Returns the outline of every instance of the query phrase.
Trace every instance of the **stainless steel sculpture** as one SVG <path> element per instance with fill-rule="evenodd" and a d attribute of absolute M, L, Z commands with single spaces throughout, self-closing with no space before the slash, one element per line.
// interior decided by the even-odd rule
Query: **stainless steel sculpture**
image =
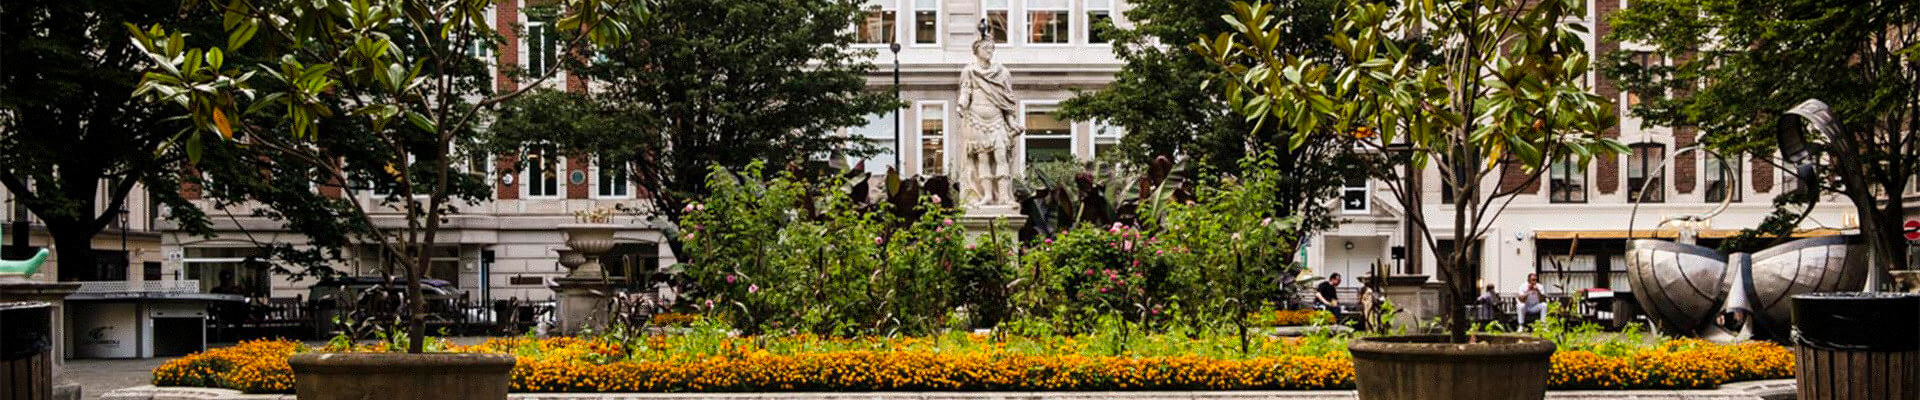
<path fill-rule="evenodd" d="M 1715 341 L 1734 341 L 1752 338 L 1787 338 L 1790 319 L 1789 299 L 1792 295 L 1820 291 L 1858 291 L 1867 280 L 1866 250 L 1855 235 L 1844 235 L 1796 240 L 1752 254 L 1740 253 L 1725 255 L 1701 246 L 1657 240 L 1633 240 L 1627 254 L 1629 281 L 1636 298 L 1659 330 L 1665 334 L 1703 337 Z"/>

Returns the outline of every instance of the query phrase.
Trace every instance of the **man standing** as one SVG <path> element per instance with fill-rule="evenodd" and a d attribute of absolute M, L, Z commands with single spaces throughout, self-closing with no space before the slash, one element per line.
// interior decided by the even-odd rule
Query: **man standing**
<path fill-rule="evenodd" d="M 1328 279 L 1316 286 L 1315 303 L 1316 308 L 1328 311 L 1334 314 L 1336 322 L 1340 316 L 1341 312 L 1339 306 L 1337 288 L 1341 282 L 1342 278 L 1339 273 L 1332 273 Z"/>

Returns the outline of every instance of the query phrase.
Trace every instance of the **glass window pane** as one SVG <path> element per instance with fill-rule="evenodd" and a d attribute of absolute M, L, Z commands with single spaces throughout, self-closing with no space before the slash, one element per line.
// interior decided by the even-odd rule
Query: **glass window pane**
<path fill-rule="evenodd" d="M 1008 29 L 1009 23 L 1009 12 L 1003 9 L 1001 10 L 990 10 L 986 12 L 990 31 L 993 37 L 994 43 L 1008 43 L 1009 39 Z"/>
<path fill-rule="evenodd" d="M 921 175 L 943 175 L 946 162 L 945 120 L 945 106 L 940 104 L 922 105 L 919 111 L 920 118 L 921 162 Z"/>
<path fill-rule="evenodd" d="M 1055 116 L 1057 106 L 1049 104 L 1028 104 L 1025 111 L 1026 137 L 1025 161 L 1028 166 L 1049 161 L 1069 161 L 1074 159 L 1072 152 L 1071 123 Z"/>
<path fill-rule="evenodd" d="M 1025 160 L 1028 166 L 1041 163 L 1055 161 L 1072 161 L 1074 158 L 1072 154 L 1070 138 L 1027 138 L 1026 143 Z"/>
<path fill-rule="evenodd" d="M 1088 11 L 1088 43 L 1107 43 L 1111 40 L 1103 33 L 1103 30 L 1111 28 L 1112 21 L 1111 12 L 1104 10 Z"/>
<path fill-rule="evenodd" d="M 869 44 L 878 44 L 893 43 L 895 34 L 896 9 L 892 1 L 882 1 L 870 0 L 861 8 L 867 12 L 855 22 L 856 43 Z"/>
<path fill-rule="evenodd" d="M 915 12 L 915 43 L 920 44 L 934 44 L 938 42 L 939 27 L 938 24 L 938 11 L 932 10 L 923 10 Z"/>
<path fill-rule="evenodd" d="M 1034 11 L 1030 8 L 1027 21 L 1029 38 L 1028 43 L 1054 44 L 1068 43 L 1071 24 L 1069 11 Z"/>
<path fill-rule="evenodd" d="M 849 165 L 856 164 L 864 160 L 866 164 L 866 171 L 876 174 L 885 173 L 889 168 L 894 166 L 897 152 L 894 140 L 896 125 L 895 113 L 889 112 L 867 116 L 867 124 L 850 129 L 850 135 L 864 138 L 882 152 L 862 159 L 852 159 Z"/>

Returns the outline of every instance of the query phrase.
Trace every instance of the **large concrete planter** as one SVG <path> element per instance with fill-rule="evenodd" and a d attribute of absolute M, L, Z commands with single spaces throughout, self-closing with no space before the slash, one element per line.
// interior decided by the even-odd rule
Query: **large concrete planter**
<path fill-rule="evenodd" d="M 1476 342 L 1467 344 L 1449 343 L 1447 336 L 1395 336 L 1355 339 L 1348 345 L 1355 362 L 1358 396 L 1363 400 L 1537 400 L 1545 398 L 1550 359 L 1556 347 L 1552 342 L 1529 337 L 1509 336 L 1475 336 Z"/>
<path fill-rule="evenodd" d="M 446 353 L 424 354 L 389 353 L 307 353 L 293 356 L 288 361 L 295 374 L 294 388 L 299 400 L 317 400 L 407 399 L 424 400 L 507 399 L 508 375 L 515 363 L 513 356 L 502 354 L 463 354 Z"/>

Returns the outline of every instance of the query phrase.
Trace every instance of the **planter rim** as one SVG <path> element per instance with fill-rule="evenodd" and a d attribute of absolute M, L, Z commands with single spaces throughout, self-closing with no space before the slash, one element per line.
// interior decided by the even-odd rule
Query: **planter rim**
<path fill-rule="evenodd" d="M 371 372 L 410 371 L 426 370 L 434 373 L 462 374 L 467 373 L 507 373 L 515 366 L 515 357 L 508 354 L 480 353 L 428 353 L 420 354 L 398 353 L 330 353 L 319 352 L 296 354 L 287 359 L 290 366 L 296 373 L 327 372 L 352 372 L 356 373 Z"/>
<path fill-rule="evenodd" d="M 1447 335 L 1408 335 L 1398 336 L 1359 338 L 1349 342 L 1349 351 L 1357 359 L 1446 360 L 1460 361 L 1471 360 L 1548 360 L 1558 347 L 1549 340 L 1523 336 L 1501 335 L 1477 335 L 1472 337 L 1481 341 L 1474 343 L 1451 343 Z"/>

